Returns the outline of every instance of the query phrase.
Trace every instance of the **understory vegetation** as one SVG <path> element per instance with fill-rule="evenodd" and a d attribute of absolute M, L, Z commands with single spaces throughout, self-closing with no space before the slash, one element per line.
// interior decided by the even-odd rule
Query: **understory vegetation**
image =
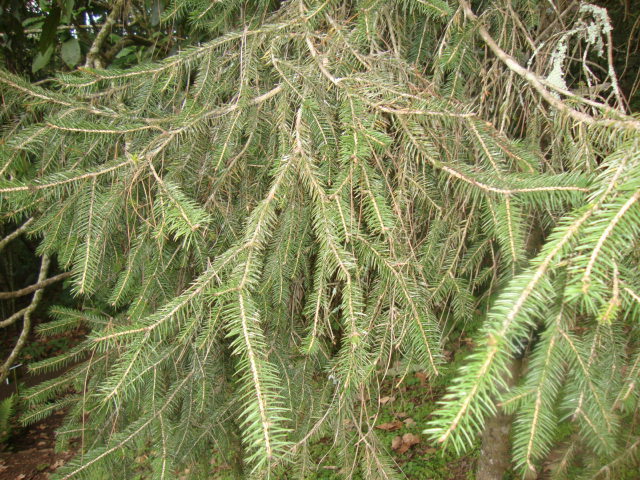
<path fill-rule="evenodd" d="M 14 304 L 0 326 L 17 329 L 15 344 L 0 367 L 2 381 L 33 333 L 45 339 L 82 328 L 88 332 L 76 346 L 29 365 L 31 372 L 61 372 L 49 380 L 20 392 L 20 421 L 28 425 L 61 410 L 68 412 L 58 434 L 59 449 L 73 444 L 79 453 L 54 478 L 211 478 L 212 474 L 234 478 L 392 479 L 399 478 L 472 478 L 623 478 L 637 467 L 640 434 L 638 412 L 640 369 L 640 124 L 636 78 L 639 14 L 623 5 L 531 0 L 266 0 L 213 2 L 206 0 L 80 2 L 3 2 L 3 15 L 39 17 L 39 37 L 4 34 L 3 56 L 18 45 L 35 54 L 31 64 L 6 61 L 0 72 L 0 211 L 6 252 L 23 237 L 38 258 L 32 286 L 0 294 L 0 299 L 31 298 Z M 47 286 L 62 281 L 71 295 L 46 309 L 48 321 L 35 322 Z"/>

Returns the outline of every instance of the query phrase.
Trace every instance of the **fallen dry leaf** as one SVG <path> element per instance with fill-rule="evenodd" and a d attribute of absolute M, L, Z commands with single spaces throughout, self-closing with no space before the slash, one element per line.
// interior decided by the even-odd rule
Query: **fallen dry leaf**
<path fill-rule="evenodd" d="M 406 444 L 410 444 L 410 446 L 420 443 L 420 438 L 418 435 L 411 433 L 407 433 L 403 435 L 403 442 Z"/>
<path fill-rule="evenodd" d="M 394 420 L 394 421 L 381 424 L 376 426 L 375 428 L 376 428 L 387 431 L 392 431 L 400 429 L 403 425 L 403 422 L 402 422 L 398 420 Z"/>
<path fill-rule="evenodd" d="M 427 374 L 424 372 L 415 372 L 415 376 L 420 382 L 420 386 L 424 387 L 427 383 Z"/>
<path fill-rule="evenodd" d="M 395 436 L 392 442 L 391 448 L 396 451 L 397 454 L 402 454 L 409 450 L 411 447 L 420 442 L 419 436 L 411 433 L 407 433 L 401 436 Z"/>
<path fill-rule="evenodd" d="M 395 400 L 396 397 L 394 396 L 384 396 L 379 399 L 379 403 L 382 405 L 384 405 Z"/>
<path fill-rule="evenodd" d="M 404 424 L 408 427 L 412 427 L 412 426 L 416 425 L 416 421 L 411 418 L 407 418 L 403 420 Z"/>
<path fill-rule="evenodd" d="M 391 446 L 392 450 L 398 450 L 402 445 L 402 438 L 401 436 L 397 436 L 392 439 L 392 443 Z"/>

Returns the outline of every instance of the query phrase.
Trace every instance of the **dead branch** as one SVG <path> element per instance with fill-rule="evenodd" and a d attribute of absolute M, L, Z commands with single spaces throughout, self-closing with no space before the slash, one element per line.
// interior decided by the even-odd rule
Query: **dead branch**
<path fill-rule="evenodd" d="M 21 333 L 16 344 L 10 354 L 5 361 L 0 367 L 0 382 L 5 380 L 9 372 L 11 366 L 24 346 L 27 340 L 31 330 L 31 315 L 36 308 L 42 297 L 44 290 L 41 288 L 36 290 L 31 302 L 27 308 L 23 315 L 23 325 Z M 50 263 L 50 257 L 47 255 L 43 255 L 38 280 L 38 284 L 45 282 Z"/>
<path fill-rule="evenodd" d="M 0 300 L 15 298 L 30 294 L 35 291 L 40 290 L 52 284 L 67 278 L 71 275 L 71 272 L 65 272 L 50 278 L 38 281 L 37 283 L 21 289 L 9 292 L 0 292 Z"/>
<path fill-rule="evenodd" d="M 24 232 L 29 225 L 33 220 L 33 218 L 30 218 L 24 222 L 20 227 L 13 232 L 8 235 L 1 240 L 0 241 L 0 251 L 2 251 L 4 247 L 14 239 Z"/>
<path fill-rule="evenodd" d="M 476 25 L 478 33 L 492 53 L 512 71 L 521 77 L 539 93 L 546 102 L 559 111 L 579 122 L 594 125 L 609 126 L 640 131 L 640 122 L 606 105 L 594 102 L 579 96 L 574 93 L 549 84 L 546 80 L 519 64 L 516 59 L 502 49 L 489 33 L 472 10 L 467 0 L 458 0 L 463 10 L 465 17 Z M 596 118 L 584 112 L 572 108 L 548 89 L 553 89 L 554 92 L 596 107 L 608 114 L 614 115 L 617 119 Z"/>

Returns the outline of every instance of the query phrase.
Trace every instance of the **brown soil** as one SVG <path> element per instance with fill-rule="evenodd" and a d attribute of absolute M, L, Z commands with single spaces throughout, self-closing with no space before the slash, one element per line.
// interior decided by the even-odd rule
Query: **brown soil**
<path fill-rule="evenodd" d="M 64 412 L 59 412 L 38 423 L 25 428 L 14 433 L 6 445 L 0 445 L 0 480 L 46 480 L 50 478 L 49 474 L 63 465 L 73 457 L 74 453 L 70 451 L 56 453 L 54 449 L 55 445 L 55 431 L 62 423 Z"/>

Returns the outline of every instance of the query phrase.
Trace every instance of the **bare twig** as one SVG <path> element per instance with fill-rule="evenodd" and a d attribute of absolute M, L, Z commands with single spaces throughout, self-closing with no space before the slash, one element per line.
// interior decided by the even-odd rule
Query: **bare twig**
<path fill-rule="evenodd" d="M 0 251 L 2 251 L 4 247 L 14 239 L 24 232 L 29 225 L 33 220 L 33 218 L 30 218 L 24 222 L 20 227 L 13 232 L 8 235 L 1 240 L 0 241 Z"/>
<path fill-rule="evenodd" d="M 43 289 L 38 289 L 35 293 L 30 304 L 29 305 L 23 315 L 23 328 L 16 344 L 10 354 L 5 361 L 0 367 L 0 382 L 5 380 L 9 372 L 11 366 L 24 346 L 31 331 L 31 315 L 36 308 L 42 297 L 43 293 Z M 41 284 L 45 281 L 48 271 L 50 263 L 50 257 L 47 255 L 43 255 L 37 284 Z"/>
<path fill-rule="evenodd" d="M 0 300 L 15 298 L 27 295 L 31 293 L 42 289 L 52 284 L 67 278 L 71 275 L 71 272 L 65 272 L 50 278 L 41 280 L 40 278 L 37 283 L 21 289 L 9 292 L 0 292 Z"/>
<path fill-rule="evenodd" d="M 1 321 L 0 322 L 0 328 L 3 328 L 11 325 L 14 323 L 26 313 L 28 307 L 26 307 L 16 312 L 6 319 Z"/>
<path fill-rule="evenodd" d="M 557 110 L 562 112 L 579 122 L 594 125 L 609 126 L 640 131 L 640 122 L 604 104 L 598 104 L 578 96 L 574 93 L 551 84 L 533 72 L 525 68 L 517 62 L 515 58 L 501 48 L 481 23 L 466 0 L 459 0 L 466 18 L 474 23 L 480 36 L 495 56 L 511 70 L 528 82 L 542 97 L 546 101 Z M 584 112 L 572 108 L 554 94 L 550 89 L 565 96 L 578 100 L 601 109 L 606 113 L 615 115 L 617 119 L 596 118 Z"/>

